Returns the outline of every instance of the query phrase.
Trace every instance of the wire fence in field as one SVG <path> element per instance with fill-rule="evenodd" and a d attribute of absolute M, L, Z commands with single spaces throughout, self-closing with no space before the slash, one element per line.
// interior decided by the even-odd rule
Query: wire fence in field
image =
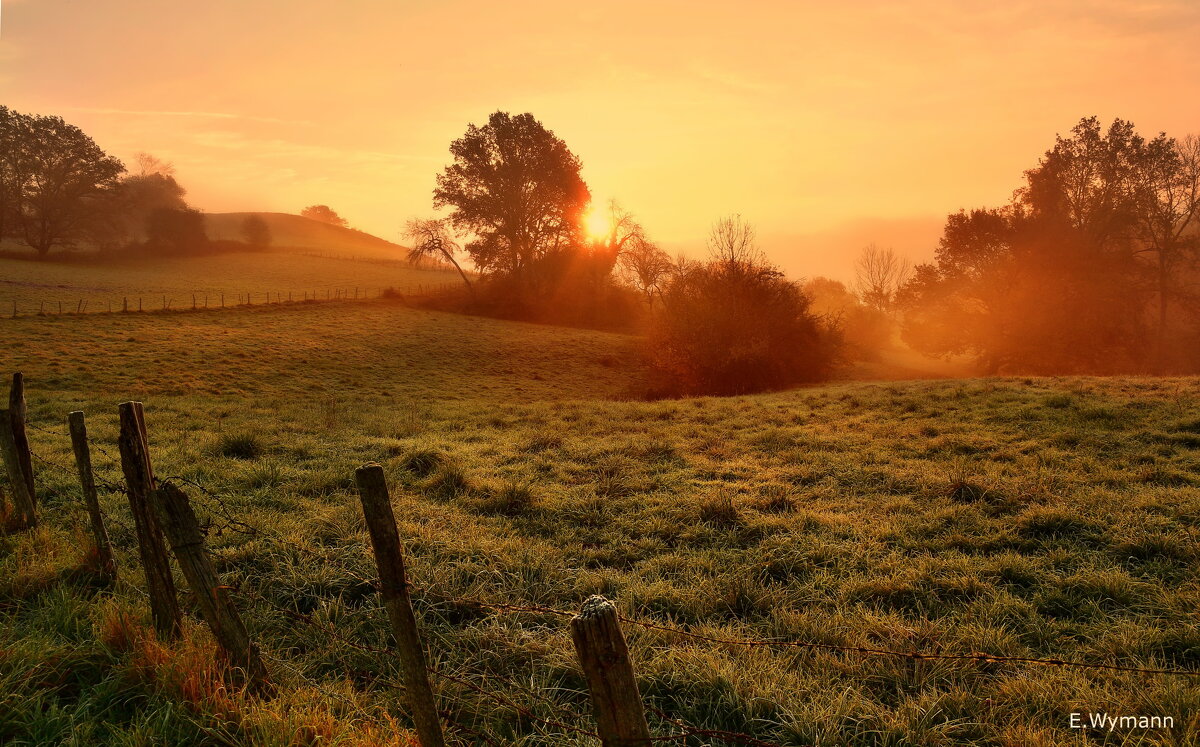
<path fill-rule="evenodd" d="M 229 292 L 202 291 L 182 293 L 177 292 L 125 295 L 79 297 L 73 301 L 53 300 L 49 302 L 11 299 L 3 310 L 8 318 L 59 316 L 69 317 L 90 314 L 135 314 L 193 312 L 254 307 L 362 301 L 384 298 L 403 299 L 443 295 L 461 289 L 463 284 L 454 282 L 408 283 L 401 286 L 326 286 L 289 290 Z"/>
<path fill-rule="evenodd" d="M 427 674 L 436 683 L 437 713 L 443 725 L 470 743 L 503 744 L 489 729 L 488 714 L 510 711 L 537 733 L 564 738 L 605 739 L 606 735 L 587 725 L 600 722 L 600 702 L 592 700 L 597 716 L 595 723 L 587 713 L 588 691 L 557 689 L 560 699 L 494 672 L 473 673 L 426 665 Z M 824 651 L 848 656 L 886 657 L 911 661 L 957 661 L 967 663 L 1049 667 L 1198 679 L 1200 672 L 1181 668 L 1145 667 L 1110 661 L 1007 655 L 976 651 L 949 652 L 828 643 L 793 639 L 720 636 L 674 625 L 659 620 L 616 613 L 616 617 L 626 628 L 639 628 L 676 638 L 680 645 L 699 643 L 726 647 Z M 272 527 L 255 526 L 241 519 L 223 491 L 184 476 L 172 475 L 159 478 L 159 485 L 173 485 L 185 490 L 207 518 L 198 525 L 204 552 L 217 558 L 221 554 L 208 548 L 202 539 L 228 531 L 287 546 L 290 551 L 324 563 L 311 550 L 290 541 Z M 230 592 L 246 607 L 305 626 L 327 640 L 376 658 L 404 659 L 396 648 L 366 644 L 306 611 L 272 601 L 261 592 L 234 585 L 215 587 Z M 783 747 L 780 743 L 746 733 L 689 724 L 651 703 L 643 707 L 656 735 L 639 741 L 650 743 L 678 741 L 683 744 L 739 744 L 754 747 Z M 487 610 L 497 615 L 549 617 L 572 627 L 581 612 L 538 604 L 513 603 L 429 593 L 432 603 Z M 126 477 L 129 465 L 124 448 L 118 457 L 94 442 L 90 445 L 107 458 L 105 468 L 90 467 L 94 483 L 106 490 L 135 500 Z M 331 690 L 324 684 L 308 676 L 283 652 L 268 653 L 269 664 L 287 669 L 302 685 L 344 704 L 372 722 L 376 718 L 355 701 Z M 69 480 L 79 478 L 79 469 L 30 449 L 31 458 L 44 469 L 56 471 Z M 379 673 L 370 677 L 375 686 L 405 691 L 406 683 Z M 139 529 L 110 514 L 104 518 L 119 525 L 125 537 L 132 538 Z M 25 425 L 57 440 L 66 434 L 25 420 Z M 407 592 L 421 597 L 429 591 L 403 582 Z M 371 581 L 379 591 L 381 580 Z M 385 573 L 380 559 L 380 579 Z M 586 679 L 576 670 L 576 679 Z"/>

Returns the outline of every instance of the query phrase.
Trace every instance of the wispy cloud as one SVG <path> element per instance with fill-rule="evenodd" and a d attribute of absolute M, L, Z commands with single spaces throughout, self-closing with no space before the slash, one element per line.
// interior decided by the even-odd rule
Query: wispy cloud
<path fill-rule="evenodd" d="M 133 110 L 113 108 L 79 107 L 61 107 L 65 110 L 97 114 L 146 117 L 174 117 L 246 121 L 279 124 L 285 124 L 311 126 L 311 122 L 300 120 L 294 120 L 220 112 L 145 110 Z"/>

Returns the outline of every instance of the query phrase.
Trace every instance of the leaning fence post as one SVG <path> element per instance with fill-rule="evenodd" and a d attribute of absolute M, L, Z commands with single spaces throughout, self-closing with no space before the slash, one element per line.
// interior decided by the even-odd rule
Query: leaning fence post
<path fill-rule="evenodd" d="M 25 479 L 18 450 L 11 425 L 11 414 L 9 410 L 0 410 L 0 453 L 12 487 L 14 507 L 17 513 L 20 528 L 33 528 L 37 522 L 34 498 Z"/>
<path fill-rule="evenodd" d="M 76 464 L 87 509 L 89 514 L 101 575 L 110 582 L 116 579 L 117 573 L 114 554 L 99 505 L 88 442 L 84 412 L 75 411 L 68 414 L 68 422 Z"/>
<path fill-rule="evenodd" d="M 212 632 L 223 653 L 234 666 L 239 667 L 252 687 L 259 689 L 267 686 L 267 670 L 236 608 L 229 597 L 227 587 L 221 585 L 212 564 L 207 555 L 203 536 L 187 495 L 176 485 L 166 482 L 151 494 L 165 533 L 181 569 L 191 588 L 202 616 Z"/>
<path fill-rule="evenodd" d="M 141 402 L 127 402 L 119 404 L 120 424 L 119 447 L 131 511 L 134 517 L 140 556 L 146 575 L 152 613 L 156 630 L 161 637 L 172 638 L 177 636 L 181 628 L 181 618 L 174 583 L 159 524 L 151 504 L 151 493 L 156 487 L 148 451 L 143 408 Z"/>
<path fill-rule="evenodd" d="M 571 620 L 571 636 L 586 679 L 602 744 L 606 747 L 628 747 L 648 744 L 651 738 L 639 690 L 624 636 L 621 631 L 616 610 L 613 604 L 602 596 L 591 596 L 582 606 L 580 613 Z"/>
<path fill-rule="evenodd" d="M 355 476 L 380 578 L 381 595 L 391 621 L 401 663 L 409 703 L 422 747 L 443 747 L 444 741 L 433 693 L 428 680 L 424 653 L 410 599 L 401 546 L 383 470 L 379 464 L 367 464 L 357 469 Z"/>
<path fill-rule="evenodd" d="M 13 374 L 9 398 L 9 420 L 11 424 L 12 435 L 21 471 L 31 501 L 36 507 L 36 497 L 31 450 L 26 430 L 27 406 L 24 390 L 23 374 L 19 372 Z"/>

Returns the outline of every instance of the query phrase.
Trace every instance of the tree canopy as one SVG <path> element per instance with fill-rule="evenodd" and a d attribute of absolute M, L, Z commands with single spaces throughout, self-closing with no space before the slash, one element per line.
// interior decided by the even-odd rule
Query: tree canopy
<path fill-rule="evenodd" d="M 89 236 L 106 209 L 109 198 L 125 168 L 120 161 L 105 153 L 88 135 L 59 117 L 21 114 L 0 106 L 0 237 L 16 237 L 44 256 L 55 246 L 68 247 Z"/>
<path fill-rule="evenodd" d="M 486 275 L 501 276 L 515 281 L 518 287 L 536 292 L 542 290 L 559 257 L 582 243 L 581 219 L 591 196 L 580 174 L 581 163 L 562 140 L 529 113 L 514 115 L 497 110 L 483 127 L 471 124 L 464 135 L 449 147 L 454 160 L 437 178 L 434 200 L 434 208 L 451 207 L 450 221 L 455 228 L 474 237 L 464 246 L 478 271 Z"/>

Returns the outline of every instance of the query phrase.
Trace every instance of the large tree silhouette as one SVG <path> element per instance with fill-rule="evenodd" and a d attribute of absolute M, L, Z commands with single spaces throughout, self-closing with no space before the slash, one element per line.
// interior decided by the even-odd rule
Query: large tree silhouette
<path fill-rule="evenodd" d="M 590 193 L 580 175 L 581 163 L 564 142 L 528 113 L 516 115 L 497 111 L 483 127 L 470 124 L 464 136 L 450 144 L 454 161 L 438 176 L 434 197 L 434 208 L 452 207 L 450 220 L 456 229 L 475 237 L 464 246 L 477 269 L 484 274 L 512 279 L 520 290 L 541 291 L 548 273 L 563 263 L 554 260 L 581 243 L 581 217 L 590 200 Z"/>
<path fill-rule="evenodd" d="M 0 117 L 0 142 L 4 143 L 0 151 L 0 202 L 6 214 L 3 223 L 4 233 L 17 236 L 43 256 L 54 246 L 69 246 L 88 236 L 100 212 L 108 208 L 108 198 L 124 168 L 120 161 L 108 155 L 84 132 L 58 117 L 25 115 L 5 109 Z"/>

